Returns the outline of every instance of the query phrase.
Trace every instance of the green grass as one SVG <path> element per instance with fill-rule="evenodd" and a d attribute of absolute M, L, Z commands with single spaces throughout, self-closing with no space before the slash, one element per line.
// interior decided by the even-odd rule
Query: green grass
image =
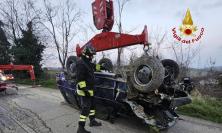
<path fill-rule="evenodd" d="M 53 88 L 53 89 L 56 88 L 56 80 L 54 79 L 47 79 L 49 80 L 43 79 L 36 79 L 35 84 L 37 85 L 41 85 L 42 87 Z M 15 82 L 19 84 L 32 85 L 33 85 L 33 81 L 29 79 L 17 79 Z"/>
<path fill-rule="evenodd" d="M 54 74 L 54 75 L 59 72 L 61 71 L 53 70 L 48 70 L 47 73 L 50 74 Z"/>
<path fill-rule="evenodd" d="M 52 89 L 56 88 L 56 80 L 54 79 L 49 79 L 47 80 L 40 80 L 39 83 L 41 85 L 44 87 L 50 88 L 54 88 Z"/>
<path fill-rule="evenodd" d="M 33 81 L 29 79 L 17 79 L 16 78 L 15 83 L 29 85 L 33 85 Z"/>
<path fill-rule="evenodd" d="M 35 80 L 35 85 L 41 85 L 43 87 L 52 88 L 54 88 L 52 89 L 57 88 L 56 85 L 56 73 L 60 72 L 59 71 L 51 70 L 46 70 L 48 71 L 44 71 L 40 77 Z M 16 78 L 15 82 L 19 84 L 32 85 L 33 85 L 33 81 L 29 79 L 24 79 Z"/>
<path fill-rule="evenodd" d="M 202 97 L 198 96 L 200 97 L 193 97 L 192 103 L 178 108 L 178 112 L 181 114 L 186 115 L 203 119 L 219 123 L 222 123 L 222 100 L 220 99 L 213 98 L 209 97 Z"/>

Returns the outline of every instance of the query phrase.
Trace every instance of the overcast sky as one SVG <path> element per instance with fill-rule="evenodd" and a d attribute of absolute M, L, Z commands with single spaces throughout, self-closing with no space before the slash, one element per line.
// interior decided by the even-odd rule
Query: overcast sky
<path fill-rule="evenodd" d="M 123 30 L 127 32 L 131 30 L 130 34 L 138 34 L 142 32 L 144 25 L 148 25 L 148 31 L 150 35 L 150 41 L 156 41 L 151 37 L 158 34 L 163 35 L 163 33 L 167 33 L 166 40 L 162 45 L 166 45 L 166 47 L 161 45 L 161 54 L 166 58 L 170 58 L 175 59 L 175 57 L 170 50 L 166 48 L 169 43 L 174 41 L 172 34 L 172 28 L 174 27 L 178 28 L 181 24 L 187 9 L 190 9 L 194 24 L 199 28 L 204 27 L 205 29 L 204 34 L 200 42 L 195 44 L 190 44 L 192 49 L 200 48 L 200 53 L 193 58 L 191 66 L 194 67 L 207 67 L 210 58 L 216 61 L 216 66 L 222 66 L 222 19 L 221 15 L 222 11 L 222 0 L 201 0 L 203 1 L 195 0 L 135 0 L 131 0 L 125 7 L 122 20 Z M 77 5 L 79 6 L 84 13 L 83 20 L 83 24 L 94 26 L 92 18 L 91 4 L 93 0 L 76 0 Z M 83 44 L 95 34 L 88 29 L 86 37 L 86 33 L 78 35 L 75 40 L 77 44 L 78 43 Z M 108 51 L 107 55 L 111 56 L 112 58 L 115 57 L 117 52 L 115 51 Z M 118 9 L 116 0 L 112 0 L 114 1 L 114 12 L 116 13 Z M 51 64 L 59 64 L 55 59 L 52 63 L 44 64 L 47 66 L 55 66 Z M 138 49 L 135 50 L 136 53 L 140 54 L 143 46 L 138 46 Z M 124 57 L 129 57 L 129 52 L 130 48 L 125 51 Z M 115 25 L 112 31 L 117 31 Z M 97 59 L 99 59 L 101 54 L 97 54 Z M 174 44 L 177 45 L 186 45 L 184 44 Z"/>

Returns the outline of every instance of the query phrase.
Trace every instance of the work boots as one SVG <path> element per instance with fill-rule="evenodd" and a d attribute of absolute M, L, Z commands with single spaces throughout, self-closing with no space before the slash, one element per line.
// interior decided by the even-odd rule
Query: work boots
<path fill-rule="evenodd" d="M 102 123 L 101 122 L 97 122 L 94 118 L 93 120 L 91 120 L 89 125 L 90 127 L 97 126 L 102 126 Z"/>
<path fill-rule="evenodd" d="M 79 127 L 77 131 L 77 133 L 91 133 L 91 132 L 86 130 L 84 127 L 80 126 Z"/>

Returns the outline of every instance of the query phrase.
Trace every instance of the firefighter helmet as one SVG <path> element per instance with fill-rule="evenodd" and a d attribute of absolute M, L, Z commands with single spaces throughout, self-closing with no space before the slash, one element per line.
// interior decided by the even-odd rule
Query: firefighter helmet
<path fill-rule="evenodd" d="M 90 45 L 86 45 L 83 49 L 82 51 L 82 55 L 86 57 L 87 58 L 92 59 L 93 57 L 94 54 L 95 56 L 96 52 L 96 51 L 94 47 Z"/>

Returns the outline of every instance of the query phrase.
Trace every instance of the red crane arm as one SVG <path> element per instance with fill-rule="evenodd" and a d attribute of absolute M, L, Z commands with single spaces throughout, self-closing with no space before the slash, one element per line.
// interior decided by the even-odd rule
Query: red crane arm
<path fill-rule="evenodd" d="M 134 45 L 139 44 L 144 44 L 144 46 L 148 45 L 148 36 L 147 27 L 145 26 L 143 31 L 142 34 L 138 35 L 120 34 L 121 33 L 109 32 L 103 32 L 95 36 L 82 47 L 80 49 L 80 47 L 78 44 L 76 48 L 77 56 L 80 56 L 81 54 L 81 52 L 85 45 L 89 44 L 93 46 L 96 50 L 97 52 L 102 51 L 118 48 Z"/>
<path fill-rule="evenodd" d="M 89 44 L 93 46 L 96 50 L 97 52 L 102 51 L 118 48 L 134 45 L 140 44 L 144 44 L 144 46 L 147 46 L 149 44 L 148 41 L 148 35 L 147 28 L 145 25 L 143 32 L 139 35 L 122 34 L 114 32 L 110 32 L 113 26 L 114 22 L 114 18 L 113 1 L 111 0 L 95 0 L 92 4 L 92 9 L 94 24 L 98 30 L 103 29 L 102 33 L 96 35 L 82 47 L 81 47 L 78 45 L 77 44 L 76 50 L 77 56 L 81 56 L 81 52 L 84 47 L 84 46 Z"/>
<path fill-rule="evenodd" d="M 34 70 L 32 65 L 16 65 L 10 64 L 8 65 L 0 65 L 0 70 L 4 70 L 2 71 L 6 70 L 10 70 L 14 71 L 15 70 L 25 70 L 29 71 L 29 72 L 31 79 L 31 80 L 35 80 L 35 77 Z"/>

